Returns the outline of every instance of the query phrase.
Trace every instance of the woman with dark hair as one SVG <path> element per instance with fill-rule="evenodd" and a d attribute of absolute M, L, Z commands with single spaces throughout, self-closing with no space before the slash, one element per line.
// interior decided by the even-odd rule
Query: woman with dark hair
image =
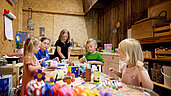
<path fill-rule="evenodd" d="M 56 48 L 54 55 L 55 57 L 59 57 L 59 60 L 67 60 L 67 62 L 69 62 L 70 56 L 70 45 L 71 47 L 70 38 L 70 34 L 68 30 L 67 29 L 63 29 L 60 33 L 60 34 L 58 38 L 58 39 L 55 44 Z"/>
<path fill-rule="evenodd" d="M 47 37 L 43 37 L 40 39 L 41 43 L 40 48 L 38 52 L 36 53 L 35 54 L 38 60 L 45 61 L 50 60 L 50 58 L 49 54 L 47 50 L 49 47 L 49 39 Z M 55 57 L 54 60 L 59 61 L 59 58 L 57 57 Z"/>

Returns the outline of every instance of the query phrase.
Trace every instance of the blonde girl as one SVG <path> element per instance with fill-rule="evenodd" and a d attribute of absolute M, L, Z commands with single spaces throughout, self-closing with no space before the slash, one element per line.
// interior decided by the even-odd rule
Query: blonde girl
<path fill-rule="evenodd" d="M 37 38 L 33 37 L 29 38 L 27 38 L 24 45 L 24 54 L 23 69 L 22 84 L 20 95 L 23 96 L 27 93 L 25 93 L 26 89 L 26 86 L 28 82 L 34 79 L 34 71 L 40 69 L 41 69 L 41 67 L 38 60 L 37 59 L 34 54 L 35 53 L 38 51 L 41 43 Z"/>
<path fill-rule="evenodd" d="M 115 73 L 118 77 L 122 78 L 122 82 L 135 86 L 141 86 L 145 88 L 151 89 L 152 91 L 153 87 L 153 84 L 149 76 L 147 70 L 142 66 L 144 65 L 143 61 L 144 59 L 140 43 L 136 40 L 131 38 L 130 39 L 126 39 L 120 42 L 119 45 L 118 49 L 119 49 L 120 56 L 120 60 L 126 63 L 120 70 L 122 72 L 119 72 L 113 68 L 110 68 L 110 72 L 111 72 Z"/>

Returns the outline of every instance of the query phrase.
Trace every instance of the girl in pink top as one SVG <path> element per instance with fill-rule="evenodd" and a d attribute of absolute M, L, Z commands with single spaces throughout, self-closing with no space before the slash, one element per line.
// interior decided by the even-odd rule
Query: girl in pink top
<path fill-rule="evenodd" d="M 119 47 L 118 47 L 120 55 L 120 60 L 126 63 L 120 70 L 121 72 L 118 71 L 113 68 L 110 68 L 110 72 L 111 72 L 115 73 L 118 77 L 122 78 L 122 82 L 126 83 L 127 84 L 135 86 L 139 86 L 150 89 L 152 90 L 153 88 L 153 84 L 149 76 L 147 70 L 142 66 L 144 65 L 143 61 L 144 59 L 140 43 L 137 40 L 129 38 L 124 40 L 119 43 Z"/>
<path fill-rule="evenodd" d="M 34 71 L 40 69 L 41 69 L 40 63 L 39 62 L 35 56 L 34 53 L 35 53 L 39 50 L 40 44 L 41 43 L 37 38 L 31 37 L 33 38 L 27 38 L 24 45 L 24 56 L 23 69 L 22 84 L 20 95 L 20 96 L 24 96 L 26 94 L 25 90 L 26 92 L 26 86 L 28 82 L 34 79 Z"/>

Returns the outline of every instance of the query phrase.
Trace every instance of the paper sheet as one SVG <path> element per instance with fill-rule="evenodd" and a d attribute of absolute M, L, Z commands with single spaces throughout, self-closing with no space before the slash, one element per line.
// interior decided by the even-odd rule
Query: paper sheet
<path fill-rule="evenodd" d="M 13 33 L 12 20 L 11 21 L 8 17 L 4 16 L 5 22 L 5 35 L 8 41 L 9 40 L 14 40 L 13 37 Z"/>

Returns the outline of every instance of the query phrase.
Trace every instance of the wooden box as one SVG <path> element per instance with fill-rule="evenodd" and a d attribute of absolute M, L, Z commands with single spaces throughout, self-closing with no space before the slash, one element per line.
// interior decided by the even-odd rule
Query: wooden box
<path fill-rule="evenodd" d="M 85 52 L 85 48 L 77 47 L 71 47 L 71 55 L 83 55 Z"/>
<path fill-rule="evenodd" d="M 152 52 L 147 50 L 145 51 L 143 51 L 144 58 L 152 58 Z"/>
<path fill-rule="evenodd" d="M 155 51 L 155 58 L 160 58 L 171 59 L 171 55 L 170 57 L 171 53 L 171 49 L 166 50 L 164 49 L 160 49 L 156 48 Z"/>
<path fill-rule="evenodd" d="M 154 37 L 165 36 L 167 35 L 171 35 L 171 23 L 167 23 L 169 24 L 166 23 L 165 24 L 161 24 L 156 26 L 154 26 Z"/>
<path fill-rule="evenodd" d="M 132 25 L 131 36 L 131 38 L 138 39 L 146 38 L 153 37 L 153 26 L 156 24 L 164 22 L 163 21 L 155 19 L 151 19 L 148 18 L 141 20 L 135 23 L 135 25 Z"/>

